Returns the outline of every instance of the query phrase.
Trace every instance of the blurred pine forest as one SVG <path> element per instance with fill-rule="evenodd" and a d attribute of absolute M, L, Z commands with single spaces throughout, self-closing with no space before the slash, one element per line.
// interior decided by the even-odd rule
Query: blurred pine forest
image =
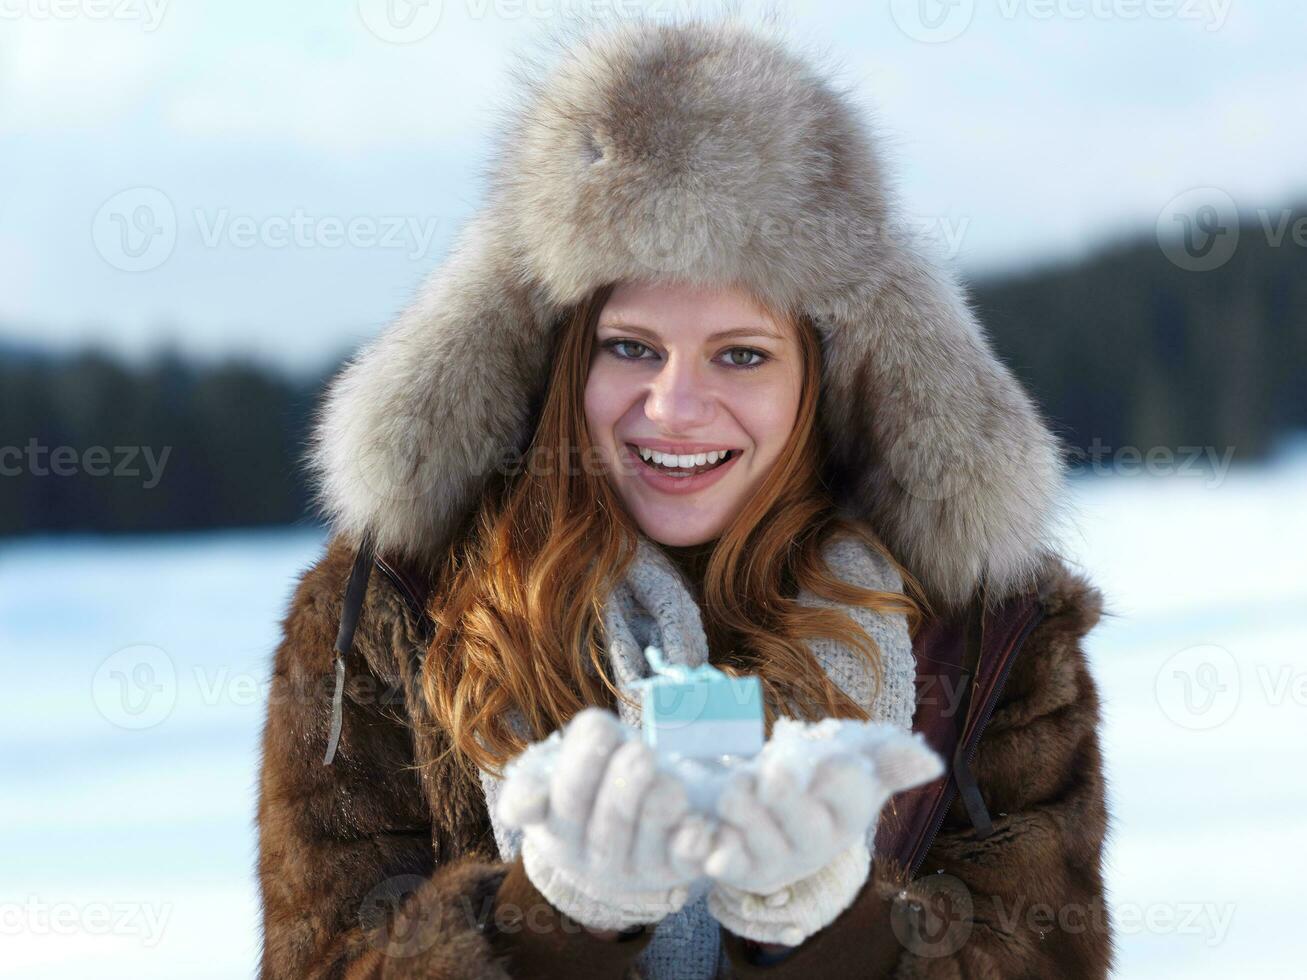
<path fill-rule="evenodd" d="M 209 366 L 196 366 L 174 353 L 160 354 L 143 366 L 131 366 L 103 352 L 85 351 L 69 357 L 28 352 L 0 354 L 0 447 L 18 447 L 23 455 L 0 456 L 0 534 L 57 530 L 102 531 L 175 530 L 296 523 L 307 517 L 309 494 L 298 464 L 314 401 L 326 378 L 300 379 L 280 374 L 262 365 L 236 360 Z M 89 446 L 108 449 L 107 475 L 91 475 L 80 462 L 62 467 L 78 471 L 64 476 L 31 472 L 29 444 L 46 448 L 36 459 L 41 470 L 52 471 L 51 449 L 71 446 L 82 460 Z M 149 462 L 140 451 L 131 458 L 116 447 L 149 447 L 160 474 L 152 487 Z"/>
<path fill-rule="evenodd" d="M 1067 446 L 1073 466 L 1097 449 L 1211 446 L 1219 457 L 1231 446 L 1238 461 L 1262 459 L 1278 436 L 1307 427 L 1307 248 L 1287 236 L 1275 245 L 1255 222 L 1242 229 L 1234 256 L 1214 271 L 1191 272 L 1174 265 L 1152 239 L 1121 243 L 1080 262 L 972 283 L 971 298 L 999 353 L 1028 387 Z M 311 522 L 309 490 L 301 466 L 312 413 L 331 370 L 304 378 L 239 359 L 202 367 L 170 351 L 137 366 L 103 352 L 54 355 L 0 344 L 0 535 L 45 531 L 156 531 Z M 72 476 L 38 475 L 29 464 L 31 445 L 44 447 L 44 467 L 53 447 L 71 447 L 80 460 L 89 447 L 106 447 L 110 469 L 132 464 L 138 476 L 92 476 L 79 464 Z M 150 471 L 140 454 L 130 463 L 114 447 L 148 447 L 163 464 L 156 486 L 148 486 Z"/>
<path fill-rule="evenodd" d="M 1153 240 L 1128 243 L 1099 252 L 1083 263 L 978 283 L 971 289 L 975 307 L 1005 361 L 1021 377 L 1070 446 L 1085 448 L 1095 436 L 1108 446 L 1215 446 L 1219 455 L 1229 446 L 1240 461 L 1263 458 L 1278 435 L 1307 426 L 1307 241 L 1294 242 L 1288 235 L 1273 245 L 1260 223 L 1242 224 L 1236 250 L 1223 265 L 1207 272 L 1186 271 L 1171 262 Z M 1290 223 L 1307 220 L 1307 207 L 1293 208 Z"/>

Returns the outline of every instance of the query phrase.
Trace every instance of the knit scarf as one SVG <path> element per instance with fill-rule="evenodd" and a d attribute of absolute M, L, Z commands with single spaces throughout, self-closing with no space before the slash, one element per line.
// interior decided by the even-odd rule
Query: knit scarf
<path fill-rule="evenodd" d="M 652 674 L 643 652 L 647 644 L 660 648 L 667 663 L 697 666 L 709 662 L 707 641 L 698 606 L 682 572 L 656 544 L 640 534 L 636 555 L 627 573 L 605 603 L 603 618 L 613 681 L 634 703 L 617 700 L 619 718 L 640 730 L 640 692 L 631 684 Z M 856 651 L 822 638 L 809 643 L 810 649 L 831 680 L 868 713 L 871 720 L 890 722 L 908 731 L 915 710 L 914 660 L 905 617 L 873 613 L 858 606 L 845 607 L 802 590 L 796 598 L 801 604 L 842 609 L 875 641 L 882 655 L 883 677 L 879 691 L 865 659 Z M 657 924 L 653 939 L 636 960 L 636 973 L 644 980 L 719 980 L 730 976 L 729 961 L 721 949 L 718 923 L 707 913 L 706 889 Z M 845 581 L 870 589 L 900 591 L 903 583 L 893 566 L 855 537 L 843 535 L 828 542 L 823 554 L 832 572 Z M 481 780 L 501 859 L 511 862 L 520 849 L 522 831 L 501 826 L 496 813 L 501 780 L 482 769 Z M 508 721 L 518 733 L 526 732 L 521 716 L 512 711 Z M 874 822 L 865 838 L 874 854 Z"/>

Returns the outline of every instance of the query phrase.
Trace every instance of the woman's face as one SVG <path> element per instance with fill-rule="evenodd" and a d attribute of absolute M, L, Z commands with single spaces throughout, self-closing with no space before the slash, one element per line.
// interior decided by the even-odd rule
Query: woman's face
<path fill-rule="evenodd" d="M 600 450 L 612 486 L 644 534 L 659 543 L 674 546 L 701 544 L 719 537 L 774 465 L 796 421 L 802 379 L 801 354 L 792 324 L 777 321 L 742 291 L 671 283 L 631 282 L 616 286 L 598 317 L 594 354 L 585 390 L 585 415 L 591 440 Z M 713 463 L 704 455 L 725 451 L 730 455 Z"/>

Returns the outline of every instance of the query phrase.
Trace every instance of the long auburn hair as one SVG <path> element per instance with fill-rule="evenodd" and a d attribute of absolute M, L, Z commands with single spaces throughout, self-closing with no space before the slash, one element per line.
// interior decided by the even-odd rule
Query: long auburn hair
<path fill-rule="evenodd" d="M 449 736 L 447 749 L 467 771 L 480 766 L 496 773 L 527 745 L 505 721 L 509 709 L 518 708 L 535 741 L 545 737 L 587 706 L 613 707 L 615 699 L 628 700 L 609 677 L 602 607 L 634 557 L 639 530 L 609 484 L 585 425 L 584 396 L 599 315 L 613 287 L 601 287 L 557 323 L 554 354 L 537 426 L 520 469 L 498 471 L 441 564 L 429 611 L 437 627 L 422 669 L 422 689 L 436 722 Z M 717 540 L 699 548 L 669 550 L 691 574 L 714 666 L 731 675 L 755 674 L 762 684 L 767 735 L 778 713 L 814 720 L 827 716 L 866 719 L 867 713 L 832 682 L 804 642 L 821 636 L 860 651 L 881 683 L 880 652 L 873 638 L 839 610 L 800 605 L 795 598 L 801 588 L 833 601 L 906 616 L 913 636 L 930 609 L 925 592 L 866 524 L 838 513 L 820 472 L 825 450 L 817 422 L 821 367 L 820 339 L 806 314 L 784 312 L 799 337 L 804 377 L 796 421 L 785 448 L 757 490 Z M 826 541 L 842 532 L 858 535 L 901 571 L 906 592 L 868 591 L 837 578 L 820 555 Z"/>

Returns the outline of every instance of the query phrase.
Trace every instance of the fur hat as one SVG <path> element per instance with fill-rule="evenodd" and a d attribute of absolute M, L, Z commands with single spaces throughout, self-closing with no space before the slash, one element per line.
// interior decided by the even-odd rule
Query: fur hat
<path fill-rule="evenodd" d="M 819 330 L 823 353 L 820 423 L 831 451 L 828 476 L 843 509 L 868 521 L 943 610 L 966 604 L 983 579 L 993 602 L 1034 585 L 1046 564 L 1063 475 L 1060 447 L 1020 383 L 996 357 L 958 282 L 906 229 L 878 145 L 855 99 L 775 33 L 730 18 L 671 21 L 625 20 L 596 29 L 569 28 L 554 58 L 524 62 L 491 159 L 486 199 L 412 303 L 333 380 L 316 423 L 309 457 L 320 505 L 337 532 L 357 540 L 370 531 L 378 549 L 421 561 L 445 548 L 494 468 L 531 441 L 534 409 L 547 377 L 551 333 L 563 313 L 602 284 L 630 279 L 675 278 L 697 283 L 740 285 L 774 308 L 807 312 Z"/>

